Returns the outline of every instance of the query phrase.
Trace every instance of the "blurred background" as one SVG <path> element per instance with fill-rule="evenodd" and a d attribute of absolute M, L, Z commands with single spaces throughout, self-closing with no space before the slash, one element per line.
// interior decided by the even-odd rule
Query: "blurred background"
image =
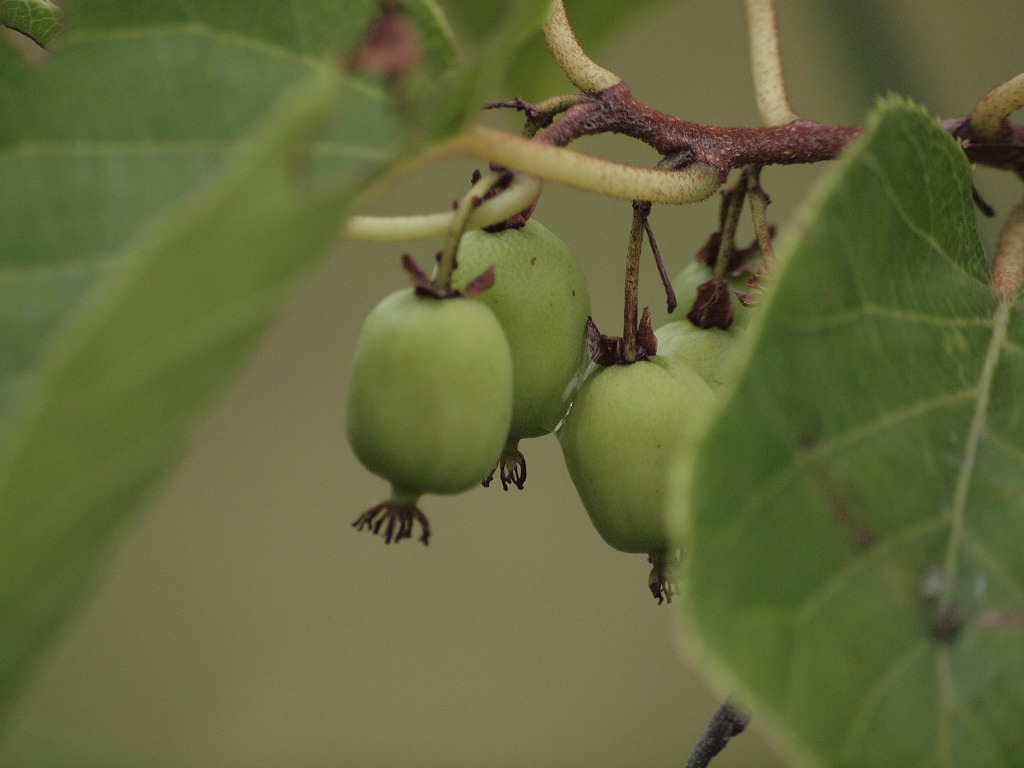
<path fill-rule="evenodd" d="M 0 753 L 1 766 L 680 766 L 723 695 L 678 653 L 673 606 L 657 606 L 646 589 L 646 558 L 613 552 L 596 535 L 571 486 L 554 437 L 524 442 L 530 478 L 521 492 L 479 488 L 456 498 L 423 499 L 435 533 L 428 548 L 409 541 L 392 547 L 349 526 L 355 516 L 386 494 L 386 485 L 360 468 L 345 443 L 343 425 L 347 365 L 362 318 L 381 296 L 404 284 L 397 257 L 406 250 L 426 262 L 438 243 L 375 245 L 345 242 L 286 311 L 239 384 L 197 435 L 189 455 L 151 509 L 126 535 L 97 591 L 27 689 Z M 990 86 L 1024 69 L 1020 0 L 904 0 L 822 3 L 778 0 L 791 100 L 797 112 L 827 122 L 862 122 L 877 95 L 892 90 L 910 96 L 939 116 L 963 114 Z M 639 98 L 659 108 L 705 124 L 758 124 L 740 2 L 666 2 L 614 37 L 595 57 L 627 80 Z M 549 184 L 535 215 L 574 249 L 590 281 L 595 320 L 608 333 L 619 333 L 624 252 L 630 220 L 629 204 Z M 409 177 L 368 210 L 379 214 L 437 211 L 464 192 L 474 164 L 452 162 Z M 717 224 L 717 201 L 688 208 L 656 208 L 652 221 L 671 273 L 683 266 Z M 828 167 L 769 169 L 761 177 L 774 202 L 769 212 L 782 226 Z M 755 722 L 714 765 L 785 765 Z M 619 137 L 581 140 L 580 149 L 642 165 L 658 160 L 651 151 Z M 1020 191 L 1017 182 L 983 170 L 976 178 L 982 195 L 1003 212 Z M 649 263 L 640 296 L 661 323 L 667 315 Z M 508 115 L 487 115 L 487 121 L 515 130 L 519 124 Z M 984 223 L 986 245 L 996 230 Z"/>

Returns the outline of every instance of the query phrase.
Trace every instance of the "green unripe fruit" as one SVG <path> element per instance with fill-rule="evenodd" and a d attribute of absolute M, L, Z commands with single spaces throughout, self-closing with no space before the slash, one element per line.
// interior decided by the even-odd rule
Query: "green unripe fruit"
<path fill-rule="evenodd" d="M 499 322 L 487 307 L 470 299 L 419 297 L 409 288 L 389 295 L 370 312 L 363 325 L 352 361 L 346 415 L 347 438 L 355 454 L 367 469 L 393 484 L 392 501 L 380 506 L 387 518 L 399 514 L 399 539 L 409 535 L 412 514 L 421 518 L 414 501 L 423 493 L 454 494 L 475 486 L 494 465 L 503 450 L 511 418 L 512 394 L 512 357 Z M 357 527 L 371 524 L 376 513 L 373 509 L 356 522 Z M 390 541 L 393 520 L 389 520 L 387 537 Z M 430 533 L 424 521 L 424 539 Z"/>
<path fill-rule="evenodd" d="M 364 323 L 352 361 L 347 413 L 347 434 L 354 452 L 367 468 L 406 492 L 448 494 L 458 493 L 476 485 L 496 461 L 504 445 L 511 414 L 512 390 L 511 356 L 500 326 L 488 308 L 467 299 L 420 298 L 410 289 L 390 294 L 371 311 Z"/>
<path fill-rule="evenodd" d="M 709 385 L 695 372 L 671 371 L 655 357 L 651 360 L 599 369 L 583 383 L 559 432 L 559 439 L 571 479 L 596 529 L 608 544 L 623 552 L 646 553 L 662 561 L 670 547 L 663 521 L 666 473 L 677 445 L 696 429 L 715 399 Z"/>
<path fill-rule="evenodd" d="M 728 372 L 742 329 L 736 329 L 735 325 L 728 330 L 713 328 L 704 329 L 696 327 L 686 318 L 667 323 L 655 331 L 658 341 L 657 357 L 673 372 L 680 368 L 695 370 L 713 389 L 721 386 L 728 378 Z"/>
<path fill-rule="evenodd" d="M 697 288 L 713 278 L 712 268 L 700 260 L 694 260 L 678 272 L 671 280 L 681 314 L 688 313 L 696 296 Z M 731 296 L 733 312 L 733 324 L 730 329 L 749 325 L 752 308 L 744 305 L 735 294 L 736 291 L 743 292 L 750 292 L 748 282 L 751 274 L 746 272 L 740 275 L 727 277 Z"/>
<path fill-rule="evenodd" d="M 495 285 L 473 298 L 491 308 L 504 330 L 512 354 L 514 387 L 513 410 L 509 434 L 510 442 L 551 432 L 561 420 L 569 405 L 570 385 L 586 364 L 585 347 L 586 321 L 591 309 L 588 289 L 581 269 L 564 243 L 541 224 L 531 218 L 522 228 L 490 233 L 481 230 L 467 231 L 461 239 L 457 256 L 458 266 L 453 275 L 453 288 L 461 289 L 491 266 L 495 271 Z"/>

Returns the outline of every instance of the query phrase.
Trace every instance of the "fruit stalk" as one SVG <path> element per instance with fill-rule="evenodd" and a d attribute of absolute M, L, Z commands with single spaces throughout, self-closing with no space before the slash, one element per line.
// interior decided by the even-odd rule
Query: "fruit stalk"
<path fill-rule="evenodd" d="M 490 191 L 508 175 L 503 171 L 489 171 L 477 180 L 463 199 L 458 203 L 455 216 L 450 225 L 439 259 L 439 266 L 432 282 L 435 289 L 447 292 L 451 287 L 451 280 L 456 264 L 456 255 L 459 243 L 472 213 L 479 206 Z"/>
<path fill-rule="evenodd" d="M 777 264 L 772 243 L 772 231 L 767 219 L 767 206 L 770 201 L 768 196 L 760 184 L 760 176 L 761 166 L 751 166 L 750 173 L 750 186 L 748 192 L 750 203 L 753 225 L 758 245 L 763 257 L 763 268 L 758 272 L 769 273 L 775 268 Z"/>
<path fill-rule="evenodd" d="M 722 219 L 721 237 L 712 276 L 716 279 L 724 279 L 727 274 L 730 259 L 735 249 L 735 235 L 743 205 L 747 194 L 750 176 L 749 168 L 744 168 L 735 186 L 729 191 L 724 203 L 724 209 Z"/>
<path fill-rule="evenodd" d="M 646 232 L 645 225 L 646 215 L 643 211 L 643 202 L 634 202 L 632 223 L 627 251 L 624 294 L 623 331 L 623 343 L 622 360 L 626 363 L 635 362 L 638 358 L 638 299 L 640 262 L 644 237 Z"/>

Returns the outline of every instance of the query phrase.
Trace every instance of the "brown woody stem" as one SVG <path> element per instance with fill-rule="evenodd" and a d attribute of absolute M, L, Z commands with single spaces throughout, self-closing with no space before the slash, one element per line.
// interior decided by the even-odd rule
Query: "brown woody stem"
<path fill-rule="evenodd" d="M 703 163 L 722 171 L 753 164 L 786 164 L 812 162 L 834 158 L 850 140 L 863 132 L 860 126 L 831 126 L 808 120 L 797 120 L 787 124 L 759 127 L 723 127 L 707 126 L 681 119 L 655 109 L 635 99 L 626 83 L 622 82 L 593 95 L 585 101 L 566 110 L 562 118 L 538 133 L 537 140 L 562 147 L 582 136 L 608 132 L 623 134 L 642 141 L 664 156 L 673 155 L 687 158 L 689 163 Z"/>
<path fill-rule="evenodd" d="M 832 159 L 864 131 L 861 126 L 830 125 L 803 118 L 784 124 L 755 127 L 732 127 L 710 126 L 682 119 L 655 109 L 637 100 L 624 80 L 598 93 L 586 94 L 584 100 L 566 110 L 560 119 L 538 132 L 535 141 L 563 147 L 582 136 L 609 133 L 623 134 L 644 142 L 664 156 L 674 156 L 678 169 L 693 164 L 705 164 L 724 173 L 743 166 L 812 163 Z M 976 135 L 966 116 L 943 120 L 943 127 L 961 139 L 970 162 L 1010 170 L 1024 177 L 1024 126 L 1007 124 L 997 142 L 986 142 Z"/>

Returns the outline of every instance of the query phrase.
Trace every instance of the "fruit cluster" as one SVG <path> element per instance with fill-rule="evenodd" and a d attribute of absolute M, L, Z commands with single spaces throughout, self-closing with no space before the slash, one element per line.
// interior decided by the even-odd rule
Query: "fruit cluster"
<path fill-rule="evenodd" d="M 564 243 L 532 218 L 522 226 L 497 232 L 471 231 L 462 234 L 450 286 L 439 292 L 420 286 L 395 292 L 376 305 L 364 322 L 352 363 L 347 410 L 347 437 L 356 456 L 372 472 L 391 483 L 391 497 L 362 514 L 353 526 L 368 529 L 390 542 L 412 537 L 418 523 L 423 544 L 430 538 L 429 522 L 417 506 L 421 494 L 454 494 L 491 481 L 496 472 L 504 488 L 524 486 L 527 465 L 518 447 L 520 439 L 556 433 L 571 479 L 597 531 L 614 549 L 648 555 L 653 568 L 648 585 L 659 602 L 672 597 L 671 566 L 676 556 L 663 528 L 662 513 L 669 462 L 714 404 L 716 390 L 726 378 L 731 354 L 748 310 L 737 303 L 737 322 L 730 329 L 699 328 L 686 318 L 670 322 L 656 331 L 657 352 L 636 361 L 594 365 L 589 295 L 583 272 Z M 691 297 L 712 275 L 708 265 L 696 261 L 674 280 Z M 482 274 L 490 287 L 480 291 Z"/>

